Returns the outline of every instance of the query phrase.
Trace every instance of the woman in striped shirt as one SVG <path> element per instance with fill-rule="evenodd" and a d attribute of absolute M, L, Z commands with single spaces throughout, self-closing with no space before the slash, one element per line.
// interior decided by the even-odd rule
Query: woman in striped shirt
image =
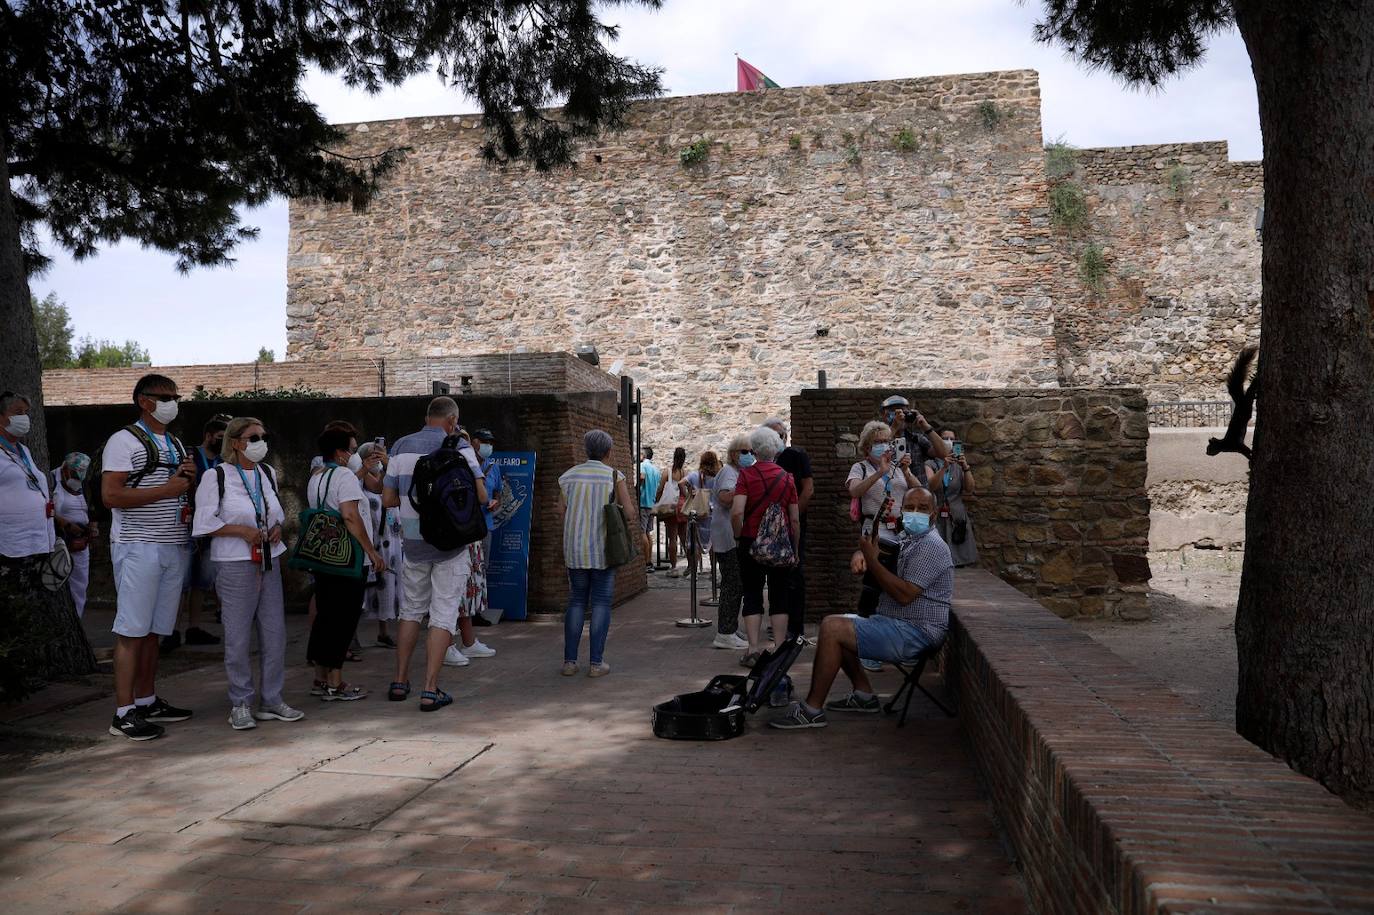
<path fill-rule="evenodd" d="M 606 561 L 604 508 L 614 498 L 631 518 L 634 506 L 623 474 L 609 466 L 606 460 L 613 446 L 612 436 L 601 430 L 592 430 L 584 435 L 584 447 L 589 460 L 566 471 L 559 479 L 560 493 L 558 506 L 563 522 L 564 553 L 570 581 L 569 603 L 565 616 L 565 640 L 563 676 L 573 676 L 578 672 L 577 657 L 585 617 L 589 604 L 591 609 L 590 665 L 587 676 L 600 677 L 610 672 L 610 666 L 604 662 L 603 654 L 609 628 L 615 571 Z"/>

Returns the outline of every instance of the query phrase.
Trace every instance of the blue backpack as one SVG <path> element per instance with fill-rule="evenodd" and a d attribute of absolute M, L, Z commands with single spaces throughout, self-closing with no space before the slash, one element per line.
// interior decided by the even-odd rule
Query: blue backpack
<path fill-rule="evenodd" d="M 455 435 L 446 438 L 439 449 L 419 459 L 413 471 L 408 495 L 411 505 L 419 516 L 421 537 L 427 543 L 439 550 L 450 551 L 484 539 L 488 530 L 481 502 L 478 498 L 476 478 L 466 457 L 459 446 L 460 439 Z"/>

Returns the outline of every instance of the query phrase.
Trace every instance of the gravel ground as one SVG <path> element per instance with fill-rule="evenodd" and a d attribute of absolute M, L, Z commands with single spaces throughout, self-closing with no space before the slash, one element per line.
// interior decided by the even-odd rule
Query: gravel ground
<path fill-rule="evenodd" d="M 1174 690 L 1224 724 L 1234 725 L 1237 660 L 1234 628 L 1235 606 L 1240 580 L 1239 570 L 1221 567 L 1169 566 L 1154 561 L 1151 601 L 1152 620 L 1141 622 L 1094 620 L 1074 621 L 1078 628 L 1126 660 L 1161 679 Z"/>

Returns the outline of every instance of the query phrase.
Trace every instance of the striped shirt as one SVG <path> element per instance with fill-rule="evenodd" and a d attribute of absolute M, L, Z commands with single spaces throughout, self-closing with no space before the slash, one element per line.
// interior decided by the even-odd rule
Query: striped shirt
<path fill-rule="evenodd" d="M 624 479 L 623 473 L 614 470 L 600 461 L 591 460 L 567 470 L 558 480 L 566 505 L 563 531 L 565 564 L 572 569 L 606 569 L 604 506 L 611 502 L 616 482 Z"/>
<path fill-rule="evenodd" d="M 111 541 L 115 543 L 145 542 L 178 544 L 190 542 L 190 527 L 182 519 L 182 507 L 189 496 L 167 498 L 134 508 L 112 508 Z M 136 473 L 144 468 L 148 458 L 144 443 L 126 429 L 121 429 L 109 438 L 103 452 L 102 472 Z M 150 489 L 165 485 L 175 472 L 185 450 L 170 434 L 152 435 L 160 455 L 157 466 L 138 481 L 137 489 Z"/>
<path fill-rule="evenodd" d="M 427 425 L 420 430 L 396 441 L 391 448 L 391 456 L 383 482 L 384 488 L 396 490 L 401 501 L 398 512 L 403 532 L 403 550 L 405 558 L 411 562 L 443 562 L 466 552 L 466 545 L 450 551 L 441 550 L 425 542 L 420 533 L 420 518 L 409 497 L 414 469 L 420 458 L 439 450 L 446 438 L 443 427 Z M 484 479 L 477 455 L 465 441 L 459 450 L 467 460 L 476 480 Z"/>
<path fill-rule="evenodd" d="M 927 533 L 919 537 L 902 537 L 896 572 L 897 576 L 921 588 L 923 592 L 910 604 L 900 605 L 883 590 L 874 613 L 915 624 L 929 639 L 939 641 L 945 637 L 953 594 L 953 564 L 949 548 L 932 527 Z"/>

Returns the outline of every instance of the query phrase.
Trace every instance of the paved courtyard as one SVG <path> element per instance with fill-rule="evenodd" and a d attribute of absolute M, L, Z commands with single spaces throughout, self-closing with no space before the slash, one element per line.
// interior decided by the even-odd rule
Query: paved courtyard
<path fill-rule="evenodd" d="M 714 673 L 738 672 L 735 654 L 710 648 L 711 630 L 677 629 L 671 621 L 686 614 L 686 591 L 661 587 L 616 610 L 607 656 L 614 673 L 599 680 L 559 677 L 561 623 L 511 623 L 479 631 L 499 655 L 444 674 L 456 704 L 432 715 L 384 698 L 393 654 L 373 647 L 345 674 L 375 692 L 361 702 L 324 704 L 307 696 L 311 672 L 302 662 L 289 668 L 287 700 L 308 712 L 300 723 L 264 722 L 254 732 L 229 729 L 222 669 L 217 664 L 164 679 L 160 692 L 198 714 L 157 741 L 136 744 L 104 735 L 112 707 L 106 698 L 17 723 L 25 729 L 96 740 L 93 746 L 42 755 L 0 780 L 0 875 L 6 912 L 119 911 L 253 912 L 379 912 L 435 910 L 475 912 L 1026 912 L 1023 884 L 1002 845 L 955 720 L 946 719 L 918 694 L 905 729 L 886 717 L 833 717 L 829 729 L 789 734 L 764 728 L 765 708 L 742 738 L 722 743 L 670 742 L 652 737 L 650 706 L 676 693 L 700 688 Z M 291 616 L 291 659 L 303 655 L 304 619 Z M 809 679 L 810 650 L 793 671 L 800 684 Z M 876 681 L 883 692 L 895 690 L 898 676 L 888 671 Z"/>

